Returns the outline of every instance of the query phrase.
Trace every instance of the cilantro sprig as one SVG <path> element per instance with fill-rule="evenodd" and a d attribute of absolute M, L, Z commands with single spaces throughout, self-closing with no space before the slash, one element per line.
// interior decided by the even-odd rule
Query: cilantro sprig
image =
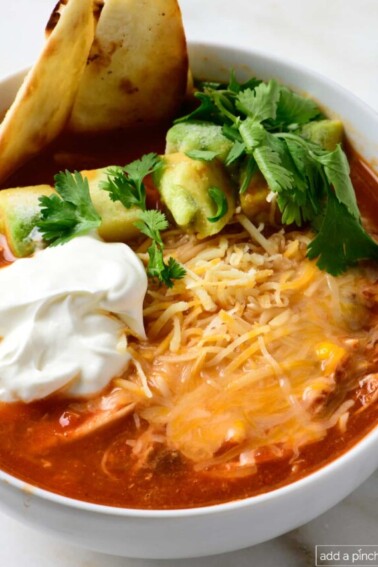
<path fill-rule="evenodd" d="M 109 196 L 112 201 L 120 201 L 126 208 L 130 208 L 134 206 L 141 208 L 142 210 L 146 210 L 146 191 L 144 183 L 145 177 L 155 171 L 160 167 L 161 163 L 159 156 L 155 153 L 149 153 L 123 167 L 119 166 L 108 168 L 107 173 L 107 179 L 100 184 L 101 188 L 109 192 Z"/>
<path fill-rule="evenodd" d="M 168 229 L 168 222 L 163 212 L 156 210 L 146 210 L 146 191 L 144 180 L 146 176 L 156 171 L 161 165 L 161 158 L 155 153 L 149 153 L 123 167 L 112 167 L 107 170 L 107 179 L 101 183 L 100 187 L 109 193 L 109 197 L 114 201 L 120 201 L 126 208 L 137 207 L 141 209 L 139 219 L 134 224 L 141 232 L 151 239 L 152 243 L 148 249 L 149 259 L 147 269 L 148 275 L 169 287 L 173 287 L 173 280 L 183 278 L 186 270 L 172 258 L 168 258 L 168 264 L 164 260 L 164 246 L 161 236 L 161 231 Z"/>
<path fill-rule="evenodd" d="M 157 279 L 169 287 L 173 287 L 173 280 L 183 278 L 185 274 L 185 269 L 171 257 L 165 263 L 164 258 L 164 247 L 161 235 L 161 231 L 168 229 L 168 222 L 164 214 L 157 210 L 146 210 L 146 191 L 143 181 L 146 176 L 156 170 L 160 165 L 160 159 L 157 155 L 150 153 L 124 167 L 109 168 L 107 181 L 103 182 L 102 189 L 107 190 L 112 201 L 119 201 L 127 208 L 134 206 L 141 208 L 140 217 L 135 224 L 140 231 L 151 239 L 152 243 L 148 250 L 149 259 L 147 270 L 149 276 Z M 98 228 L 101 222 L 101 218 L 94 207 L 90 196 L 88 180 L 79 172 L 72 173 L 67 170 L 56 174 L 55 180 L 56 195 L 40 197 L 40 219 L 36 224 L 46 242 L 53 246 L 67 242 L 73 237 L 85 234 Z"/>
<path fill-rule="evenodd" d="M 227 198 L 224 192 L 220 188 L 216 187 L 211 187 L 207 190 L 210 197 L 215 204 L 217 208 L 214 216 L 206 218 L 209 222 L 214 223 L 218 221 L 227 214 L 228 210 L 228 203 Z"/>
<path fill-rule="evenodd" d="M 135 226 L 144 234 L 153 240 L 147 251 L 149 256 L 149 260 L 147 268 L 147 272 L 150 277 L 155 278 L 170 288 L 172 287 L 175 279 L 182 279 L 185 275 L 185 270 L 174 258 L 170 257 L 167 264 L 164 260 L 164 247 L 160 232 L 168 228 L 168 222 L 164 214 L 157 210 L 148 210 L 140 212 L 139 220 L 135 222 Z"/>
<path fill-rule="evenodd" d="M 97 229 L 101 222 L 101 218 L 94 207 L 90 197 L 88 180 L 77 171 L 72 174 L 68 170 L 57 174 L 54 179 L 55 181 L 55 188 L 58 195 L 46 196 L 39 197 L 41 218 L 36 224 L 44 239 L 48 244 L 53 246 L 64 243 L 76 236 L 85 234 L 93 230 Z"/>
<path fill-rule="evenodd" d="M 199 105 L 193 112 L 175 121 L 182 122 L 195 119 L 213 122 L 222 126 L 222 133 L 234 143 L 225 161 L 226 166 L 238 166 L 243 173 L 240 184 L 240 193 L 244 193 L 257 169 L 262 173 L 271 191 L 275 193 L 278 206 L 282 214 L 282 222 L 289 225 L 293 223 L 300 226 L 308 222 L 317 234 L 308 247 L 308 257 L 317 259 L 318 266 L 336 276 L 361 259 L 378 259 L 378 245 L 363 228 L 352 183 L 350 178 L 348 160 L 340 144 L 330 151 L 301 135 L 301 127 L 324 117 L 315 102 L 294 92 L 272 80 L 266 83 L 253 78 L 241 84 L 232 73 L 228 84 L 212 83 L 197 84 Z"/>

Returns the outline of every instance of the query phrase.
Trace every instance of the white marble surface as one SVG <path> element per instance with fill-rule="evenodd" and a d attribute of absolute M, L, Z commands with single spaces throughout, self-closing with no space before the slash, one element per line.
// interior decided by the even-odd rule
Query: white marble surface
<path fill-rule="evenodd" d="M 214 0 L 180 0 L 188 37 L 195 40 L 222 41 L 228 44 L 247 45 L 305 65 L 330 77 L 354 93 L 378 111 L 378 0 Z M 227 555 L 192 560 L 172 561 L 148 561 L 117 558 L 72 548 L 42 533 L 36 532 L 19 524 L 0 513 L 0 565 L 10 567 L 146 567 L 154 566 L 197 567 L 251 567 L 309 567 L 314 565 L 314 545 L 319 544 L 378 544 L 378 472 L 348 498 L 322 516 L 297 530 L 267 543 Z M 33 63 L 43 43 L 43 26 L 56 0 L 0 0 L 0 78 Z"/>

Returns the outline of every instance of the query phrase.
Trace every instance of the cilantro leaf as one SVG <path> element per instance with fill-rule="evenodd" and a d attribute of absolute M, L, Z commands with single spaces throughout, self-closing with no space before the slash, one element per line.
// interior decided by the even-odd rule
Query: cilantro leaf
<path fill-rule="evenodd" d="M 239 193 L 242 194 L 247 190 L 253 176 L 258 170 L 257 164 L 253 156 L 248 155 L 246 160 L 244 168 L 241 177 L 241 183 Z"/>
<path fill-rule="evenodd" d="M 225 160 L 225 165 L 228 166 L 235 162 L 242 156 L 245 154 L 245 145 L 244 143 L 239 141 L 235 141 L 228 154 Z"/>
<path fill-rule="evenodd" d="M 150 277 L 159 279 L 160 281 L 164 281 L 163 272 L 164 274 L 165 267 L 162 248 L 158 244 L 155 240 L 149 247 L 147 251 L 149 256 L 149 260 L 147 268 L 147 272 Z"/>
<path fill-rule="evenodd" d="M 226 137 L 232 141 L 237 141 L 242 142 L 242 138 L 240 134 L 238 126 L 234 125 L 224 124 L 222 127 L 222 134 Z"/>
<path fill-rule="evenodd" d="M 216 204 L 217 208 L 214 216 L 206 218 L 209 222 L 214 223 L 221 219 L 221 218 L 227 214 L 228 210 L 228 203 L 227 198 L 225 194 L 222 190 L 217 187 L 210 187 L 208 190 L 208 194 L 215 204 Z"/>
<path fill-rule="evenodd" d="M 267 83 L 262 83 L 253 90 L 251 89 L 247 89 L 239 93 L 237 97 L 236 106 L 241 112 L 255 121 L 262 122 L 268 119 L 274 119 L 276 116 L 277 106 L 280 95 L 280 88 L 276 81 L 272 80 Z"/>
<path fill-rule="evenodd" d="M 261 84 L 262 81 L 255 78 L 251 78 L 245 82 L 241 83 L 237 80 L 234 70 L 231 70 L 230 77 L 228 85 L 228 90 L 232 92 L 237 94 L 242 91 L 249 89 L 253 90 L 254 89 Z"/>
<path fill-rule="evenodd" d="M 253 156 L 266 180 L 270 189 L 277 194 L 277 203 L 282 214 L 282 223 L 289 224 L 295 223 L 300 227 L 304 221 L 310 220 L 318 213 L 318 209 L 313 203 L 314 196 L 305 174 L 301 167 L 301 163 L 299 159 L 298 153 L 293 152 L 294 158 L 290 152 L 287 144 L 287 140 L 278 138 L 266 131 L 265 141 L 253 151 Z"/>
<path fill-rule="evenodd" d="M 142 212 L 141 213 L 139 219 L 134 223 L 137 228 L 144 234 L 148 237 L 162 245 L 162 241 L 160 231 L 168 228 L 168 222 L 165 216 L 161 211 L 155 210 L 147 210 Z"/>
<path fill-rule="evenodd" d="M 247 150 L 251 152 L 257 147 L 262 144 L 266 137 L 266 131 L 260 123 L 256 122 L 251 118 L 248 118 L 240 124 L 239 130 L 243 141 Z"/>
<path fill-rule="evenodd" d="M 235 93 L 238 94 L 242 89 L 241 85 L 236 78 L 236 76 L 234 71 L 232 68 L 230 75 L 229 83 L 228 84 L 228 88 L 230 91 Z"/>
<path fill-rule="evenodd" d="M 207 161 L 211 161 L 217 157 L 218 153 L 218 152 L 207 150 L 190 150 L 185 153 L 186 155 L 192 159 L 197 160 Z"/>
<path fill-rule="evenodd" d="M 146 190 L 143 182 L 145 177 L 155 171 L 160 167 L 161 163 L 160 157 L 154 153 L 149 153 L 123 167 L 118 166 L 107 169 L 107 177 L 106 181 L 101 182 L 100 187 L 109 193 L 111 201 L 120 201 L 127 209 L 135 206 L 145 210 L 146 208 Z"/>
<path fill-rule="evenodd" d="M 225 165 L 228 166 L 235 162 L 245 154 L 245 145 L 240 134 L 239 129 L 235 126 L 231 126 L 227 124 L 223 124 L 222 131 L 223 135 L 229 139 L 234 142 L 225 160 Z"/>
<path fill-rule="evenodd" d="M 148 275 L 152 278 L 155 278 L 170 288 L 173 287 L 174 279 L 181 279 L 185 276 L 186 272 L 183 266 L 182 266 L 171 257 L 169 258 L 168 263 L 164 262 L 163 253 L 163 249 L 154 241 L 148 249 L 149 260 L 147 270 Z"/>
<path fill-rule="evenodd" d="M 88 180 L 82 176 L 80 172 L 76 171 L 72 174 L 68 170 L 58 173 L 55 177 L 55 189 L 59 195 L 43 196 L 39 199 L 41 215 L 40 219 L 36 224 L 46 242 L 53 246 L 64 243 L 76 236 L 85 234 L 93 230 L 97 229 L 101 222 L 101 218 L 95 209 L 90 197 Z"/>
<path fill-rule="evenodd" d="M 135 226 L 145 235 L 152 239 L 152 243 L 147 250 L 149 256 L 149 260 L 147 268 L 147 272 L 150 277 L 155 278 L 169 287 L 173 287 L 173 279 L 182 279 L 185 275 L 185 269 L 171 257 L 166 264 L 163 256 L 163 243 L 160 232 L 168 227 L 168 222 L 164 214 L 157 210 L 147 210 L 140 213 L 139 220 L 135 222 Z"/>
<path fill-rule="evenodd" d="M 253 150 L 253 156 L 261 172 L 265 178 L 270 189 L 275 192 L 291 190 L 294 188 L 294 178 L 292 172 L 283 165 L 280 155 L 276 147 L 272 147 L 272 145 L 262 145 Z"/>
<path fill-rule="evenodd" d="M 351 265 L 355 264 L 357 261 L 370 258 L 378 261 L 378 245 L 366 232 L 358 220 L 350 213 L 345 205 L 339 202 L 337 198 L 333 192 L 329 189 L 327 203 L 323 220 L 318 233 L 313 241 L 309 244 L 307 255 L 310 259 L 318 258 L 317 264 L 319 268 L 325 270 L 336 277 L 343 272 Z"/>
<path fill-rule="evenodd" d="M 155 153 L 144 154 L 141 158 L 130 163 L 122 168 L 127 175 L 130 182 L 131 181 L 136 185 L 141 185 L 144 178 L 149 174 L 155 171 L 160 166 L 161 162 L 160 157 Z"/>
<path fill-rule="evenodd" d="M 168 260 L 168 264 L 165 264 L 165 268 L 162 275 L 164 283 L 169 287 L 173 287 L 173 280 L 183 279 L 186 274 L 186 269 L 173 258 L 171 256 Z"/>
<path fill-rule="evenodd" d="M 285 142 L 297 172 L 304 184 L 301 193 L 303 197 L 300 203 L 301 211 L 301 218 L 305 221 L 313 221 L 319 214 L 324 196 L 325 186 L 321 171 L 319 165 L 310 156 L 309 151 L 294 139 L 286 139 Z"/>
<path fill-rule="evenodd" d="M 280 94 L 277 106 L 277 110 L 275 124 L 281 128 L 285 127 L 289 127 L 293 125 L 301 125 L 306 123 L 320 115 L 320 111 L 316 104 L 313 100 L 301 96 L 285 87 L 280 86 Z"/>
<path fill-rule="evenodd" d="M 336 196 L 340 203 L 344 204 L 350 213 L 355 219 L 359 219 L 360 215 L 353 186 L 349 175 L 350 170 L 347 158 L 340 145 L 338 145 L 334 151 L 328 152 L 323 152 L 317 155 L 313 153 L 314 159 L 324 166 L 324 171 L 328 181 L 334 188 Z"/>
<path fill-rule="evenodd" d="M 108 192 L 110 198 L 113 202 L 120 201 L 124 207 L 129 208 L 136 206 L 144 210 L 146 208 L 145 195 L 141 194 L 135 186 L 127 180 L 122 167 L 118 166 L 116 167 L 108 168 L 107 173 L 107 180 L 100 182 L 100 188 Z"/>
<path fill-rule="evenodd" d="M 217 124 L 222 123 L 219 111 L 211 95 L 204 92 L 196 92 L 194 96 L 200 101 L 200 105 L 188 114 L 175 120 L 174 122 L 175 124 L 192 120 L 200 120 L 213 122 Z M 207 89 L 211 92 L 210 88 Z"/>
<path fill-rule="evenodd" d="M 232 70 L 228 84 L 203 81 L 195 81 L 195 86 L 201 90 L 194 93 L 195 98 L 199 99 L 199 105 L 192 111 L 188 114 L 175 120 L 175 123 L 185 122 L 191 120 L 198 120 L 209 121 L 218 124 L 233 123 L 236 119 L 235 100 L 238 95 L 248 90 L 251 91 L 263 84 L 262 81 L 253 78 L 243 83 L 238 82 Z"/>
<path fill-rule="evenodd" d="M 331 273 L 340 273 L 348 266 L 363 258 L 377 259 L 377 245 L 363 229 L 353 186 L 350 178 L 347 158 L 340 145 L 329 151 L 311 139 L 301 134 L 307 125 L 313 125 L 316 132 L 316 122 L 324 118 L 315 102 L 294 92 L 273 80 L 266 83 L 253 79 L 241 84 L 232 71 L 228 85 L 206 83 L 203 93 L 196 93 L 201 102 L 200 108 L 195 111 L 200 113 L 202 118 L 222 125 L 222 132 L 233 144 L 225 160 L 226 167 L 230 167 L 232 177 L 239 176 L 239 190 L 241 194 L 247 189 L 254 174 L 258 169 L 264 177 L 271 191 L 276 192 L 276 201 L 282 214 L 282 223 L 287 224 L 308 222 L 318 234 L 309 247 L 309 257 L 319 257 L 318 265 Z"/>

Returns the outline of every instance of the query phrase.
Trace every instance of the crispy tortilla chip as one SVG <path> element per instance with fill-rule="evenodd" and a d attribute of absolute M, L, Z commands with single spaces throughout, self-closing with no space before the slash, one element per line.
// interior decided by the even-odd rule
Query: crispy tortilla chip
<path fill-rule="evenodd" d="M 37 153 L 61 132 L 65 125 L 70 113 L 79 83 L 79 79 L 84 69 L 94 35 L 94 21 L 92 0 L 69 0 L 67 4 L 60 2 L 54 12 L 56 25 L 49 35 L 41 56 L 28 74 L 5 118 L 0 127 L 0 184 L 30 157 Z"/>
<path fill-rule="evenodd" d="M 97 25 L 94 42 L 89 57 L 87 66 L 81 80 L 70 121 L 69 126 L 73 131 L 92 131 L 107 130 L 171 118 L 178 110 L 186 89 L 188 63 L 185 36 L 179 7 L 176 0 L 106 0 Z"/>

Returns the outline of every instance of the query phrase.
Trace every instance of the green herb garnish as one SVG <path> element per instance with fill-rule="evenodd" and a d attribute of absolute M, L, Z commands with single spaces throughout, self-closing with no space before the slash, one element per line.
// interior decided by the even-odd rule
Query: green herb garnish
<path fill-rule="evenodd" d="M 126 208 L 137 207 L 141 209 L 140 218 L 134 225 L 144 234 L 152 240 L 152 244 L 148 249 L 149 260 L 147 270 L 149 276 L 157 279 L 169 287 L 173 287 L 173 279 L 179 279 L 185 276 L 185 269 L 172 258 L 165 264 L 163 255 L 164 247 L 160 232 L 168 228 L 168 222 L 164 214 L 157 210 L 146 210 L 146 190 L 143 182 L 146 176 L 156 171 L 161 165 L 161 158 L 156 153 L 149 153 L 123 167 L 119 166 L 107 169 L 107 179 L 99 186 L 104 190 L 109 192 L 110 198 L 114 201 L 120 201 Z"/>
<path fill-rule="evenodd" d="M 154 153 L 149 153 L 123 167 L 118 166 L 107 169 L 107 180 L 102 182 L 100 187 L 108 192 L 112 201 L 120 201 L 126 208 L 130 208 L 134 206 L 141 208 L 142 210 L 146 210 L 146 190 L 143 182 L 146 176 L 157 170 L 161 163 L 159 156 Z"/>
<path fill-rule="evenodd" d="M 44 239 L 48 244 L 53 246 L 64 243 L 76 236 L 85 234 L 93 230 L 97 229 L 101 222 L 101 218 L 95 209 L 90 197 L 88 180 L 82 176 L 80 172 L 71 173 L 67 171 L 61 172 L 54 177 L 56 190 L 59 195 L 43 196 L 39 198 L 41 218 L 36 224 Z"/>
<path fill-rule="evenodd" d="M 228 203 L 227 198 L 225 194 L 222 190 L 217 187 L 211 187 L 207 190 L 210 197 L 216 205 L 217 207 L 214 217 L 208 217 L 207 220 L 212 223 L 219 221 L 222 217 L 226 215 L 228 211 Z"/>
<path fill-rule="evenodd" d="M 378 246 L 363 228 L 358 219 L 354 218 L 347 210 L 344 204 L 340 203 L 337 199 L 333 191 L 330 191 L 328 197 L 323 221 L 316 237 L 309 245 L 308 250 L 308 258 L 318 258 L 317 265 L 322 269 L 326 270 L 336 276 L 342 273 L 352 264 L 363 258 L 369 258 L 378 260 Z"/>
<path fill-rule="evenodd" d="M 307 139 L 300 131 L 303 126 L 324 118 L 315 102 L 297 94 L 273 80 L 266 83 L 251 78 L 247 83 L 239 83 L 232 72 L 229 84 L 207 83 L 198 86 L 203 90 L 195 94 L 201 104 L 190 114 L 181 118 L 177 122 L 195 119 L 209 121 L 222 126 L 223 135 L 234 143 L 225 161 L 226 166 L 241 166 L 244 173 L 240 185 L 240 194 L 246 190 L 253 175 L 258 170 L 262 173 L 271 191 L 276 194 L 277 203 L 282 215 L 282 222 L 289 225 L 294 223 L 300 226 L 305 222 L 309 223 L 317 234 L 308 249 L 308 257 L 318 259 L 317 265 L 335 276 L 362 259 L 378 259 L 378 246 L 363 228 L 349 172 L 348 160 L 340 145 L 329 150 Z"/>
<path fill-rule="evenodd" d="M 168 228 L 168 222 L 164 214 L 157 210 L 149 210 L 141 212 L 139 220 L 135 222 L 135 226 L 145 235 L 152 239 L 152 243 L 148 250 L 149 260 L 147 268 L 147 272 L 150 277 L 157 279 L 168 287 L 173 287 L 173 279 L 182 279 L 185 275 L 185 269 L 171 257 L 168 259 L 168 263 L 164 263 L 163 251 L 164 249 L 160 231 Z"/>

